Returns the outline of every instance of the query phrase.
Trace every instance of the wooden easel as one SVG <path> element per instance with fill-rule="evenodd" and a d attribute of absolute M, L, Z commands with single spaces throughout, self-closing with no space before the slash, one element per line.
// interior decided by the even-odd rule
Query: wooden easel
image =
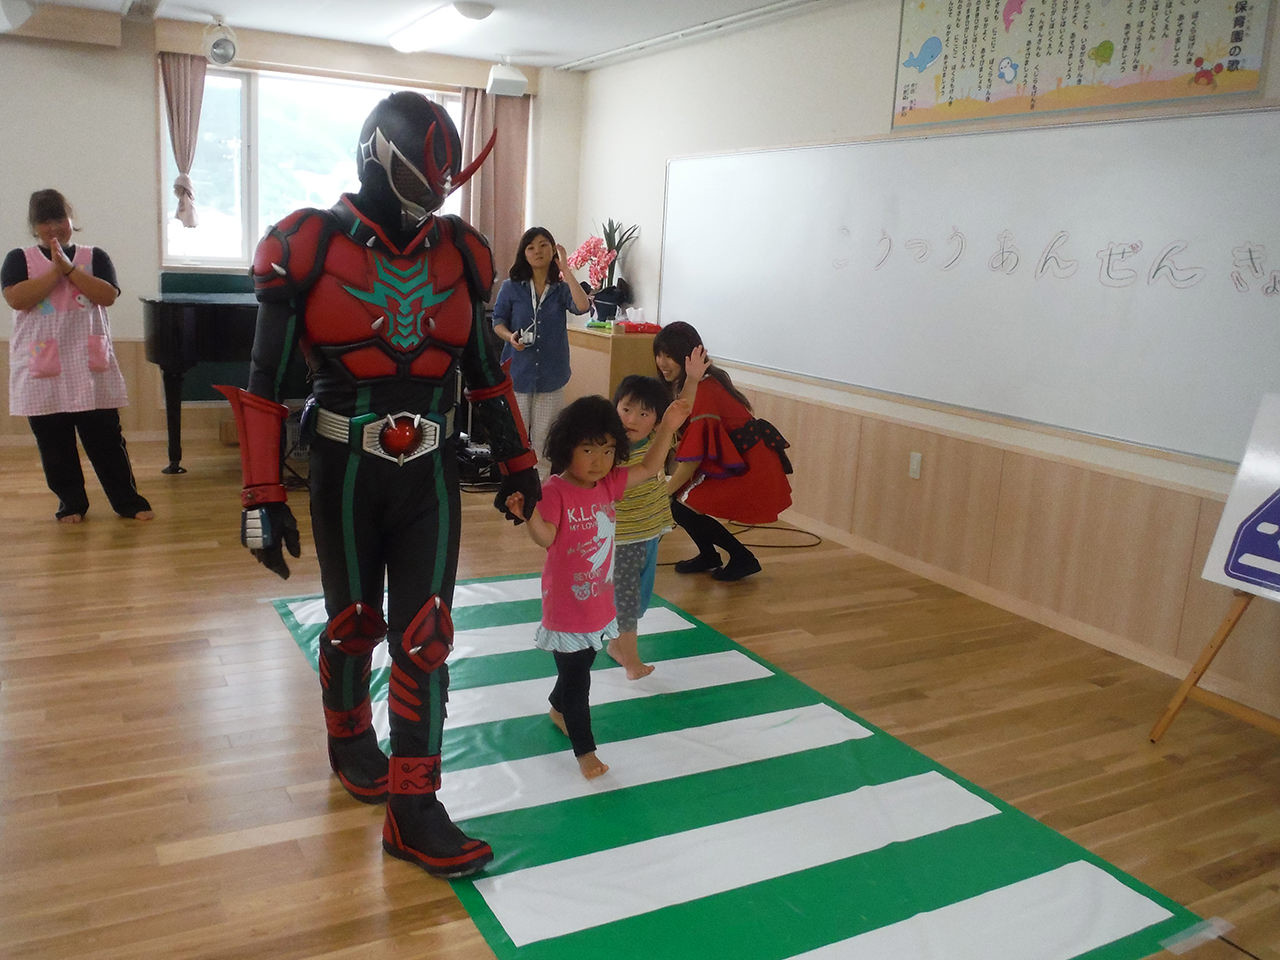
<path fill-rule="evenodd" d="M 1254 594 L 1235 589 L 1232 605 L 1217 630 L 1204 649 L 1149 735 L 1151 742 L 1158 742 L 1188 698 L 1193 699 L 1280 736 L 1280 720 L 1222 696 L 1200 689 L 1198 683 L 1254 598 Z"/>

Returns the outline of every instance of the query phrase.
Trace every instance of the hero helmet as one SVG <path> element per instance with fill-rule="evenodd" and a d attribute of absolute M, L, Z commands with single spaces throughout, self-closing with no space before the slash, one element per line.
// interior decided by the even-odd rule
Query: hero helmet
<path fill-rule="evenodd" d="M 390 95 L 377 105 L 366 120 L 361 132 L 357 159 L 359 178 L 363 185 L 380 169 L 385 175 L 386 183 L 409 221 L 421 222 L 441 207 L 447 196 L 470 179 L 493 147 L 496 134 L 471 164 L 461 170 L 462 147 L 458 132 L 447 112 L 441 105 L 417 93 L 402 91 Z"/>

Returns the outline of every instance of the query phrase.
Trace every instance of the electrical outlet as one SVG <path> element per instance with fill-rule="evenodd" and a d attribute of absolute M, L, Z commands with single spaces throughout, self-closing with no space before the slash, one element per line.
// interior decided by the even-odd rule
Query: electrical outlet
<path fill-rule="evenodd" d="M 909 456 L 909 465 L 908 472 L 909 478 L 918 480 L 921 476 L 922 454 L 918 452 L 911 452 Z"/>

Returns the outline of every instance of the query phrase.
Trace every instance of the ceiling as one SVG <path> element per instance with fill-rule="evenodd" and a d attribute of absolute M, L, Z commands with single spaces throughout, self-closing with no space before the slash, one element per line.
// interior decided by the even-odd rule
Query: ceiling
<path fill-rule="evenodd" d="M 584 69 L 708 34 L 796 15 L 840 0 L 489 0 L 495 11 L 459 40 L 429 48 L 429 52 L 530 66 Z M 220 15 L 228 26 L 386 46 L 389 35 L 438 7 L 442 0 L 206 0 L 163 0 L 58 0 L 58 4 L 126 15 L 132 21 L 158 18 L 207 23 Z"/>

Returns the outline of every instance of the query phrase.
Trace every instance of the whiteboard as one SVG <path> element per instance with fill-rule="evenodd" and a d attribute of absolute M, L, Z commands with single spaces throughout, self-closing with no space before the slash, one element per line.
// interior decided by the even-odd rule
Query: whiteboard
<path fill-rule="evenodd" d="M 670 160 L 667 169 L 659 311 L 661 323 L 683 320 L 696 326 L 715 357 L 1238 463 L 1262 396 L 1280 387 L 1280 110 L 1244 112 L 839 144 Z"/>

